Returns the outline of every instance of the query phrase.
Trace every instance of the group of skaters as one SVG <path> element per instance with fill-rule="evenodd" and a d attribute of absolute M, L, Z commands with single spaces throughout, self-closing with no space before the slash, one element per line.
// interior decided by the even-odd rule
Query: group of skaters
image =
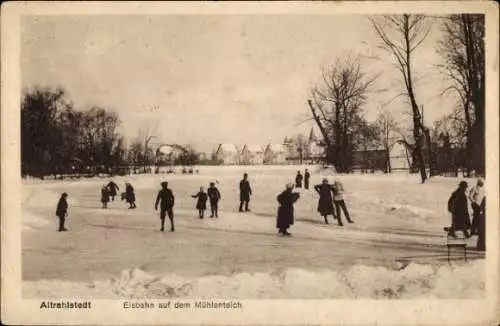
<path fill-rule="evenodd" d="M 317 210 L 324 219 L 325 223 L 329 224 L 327 216 L 332 215 L 338 222 L 338 226 L 343 226 L 341 218 L 341 209 L 348 223 L 355 223 L 351 218 L 344 199 L 344 189 L 343 185 L 339 180 L 335 180 L 333 184 L 330 184 L 327 178 L 324 178 L 321 184 L 315 185 L 314 188 L 319 195 Z M 277 215 L 277 222 L 278 234 L 285 236 L 292 236 L 288 231 L 289 227 L 294 224 L 294 210 L 293 205 L 300 197 L 300 192 L 293 192 L 294 187 L 294 183 L 289 183 L 285 186 L 285 190 L 278 195 L 277 200 L 279 204 Z M 298 170 L 295 181 L 295 188 L 302 188 L 302 180 L 304 180 L 304 189 L 309 190 L 309 184 L 310 174 L 306 168 L 304 176 Z"/>
<path fill-rule="evenodd" d="M 486 196 L 483 178 L 478 178 L 476 184 L 467 192 L 468 184 L 465 180 L 460 182 L 457 189 L 451 194 L 447 205 L 452 217 L 451 226 L 443 228 L 448 232 L 448 235 L 454 238 L 457 238 L 456 231 L 461 231 L 465 238 L 469 238 L 473 235 L 477 235 L 477 249 L 484 251 L 485 249 L 485 244 Z M 469 207 L 469 203 L 472 210 L 472 223 L 470 219 Z"/>
<path fill-rule="evenodd" d="M 479 178 L 476 184 L 467 192 L 468 185 L 467 181 L 461 181 L 458 187 L 451 195 L 448 201 L 448 210 L 452 216 L 451 227 L 444 227 L 449 236 L 456 238 L 456 231 L 462 231 L 465 238 L 469 238 L 473 235 L 478 235 L 477 246 L 478 250 L 485 250 L 485 219 L 486 201 L 484 180 Z M 343 226 L 341 215 L 342 211 L 348 223 L 354 223 L 351 218 L 344 199 L 344 186 L 339 180 L 335 180 L 333 184 L 329 183 L 328 179 L 324 178 L 321 183 L 314 186 L 315 191 L 319 194 L 317 210 L 324 219 L 325 223 L 329 224 L 328 215 L 332 215 L 337 221 L 339 226 Z M 276 197 L 279 204 L 277 215 L 277 224 L 278 234 L 285 236 L 291 236 L 288 230 L 294 223 L 294 204 L 300 197 L 300 193 L 292 190 L 302 188 L 302 181 L 304 181 L 304 189 L 309 190 L 310 173 L 306 169 L 303 177 L 299 170 L 294 183 L 287 183 L 284 191 Z M 210 203 L 211 213 L 210 218 L 219 217 L 218 205 L 222 195 L 214 182 L 210 182 L 207 192 L 203 187 L 192 197 L 196 199 L 196 207 L 199 218 L 203 220 L 208 200 Z M 166 215 L 170 221 L 170 231 L 175 232 L 173 207 L 175 203 L 175 197 L 167 182 L 161 182 L 161 187 L 156 198 L 155 211 L 160 206 L 161 231 L 164 232 Z M 239 212 L 250 212 L 249 204 L 252 191 L 247 173 L 243 174 L 243 179 L 239 182 L 240 196 Z M 67 231 L 65 224 L 68 208 L 67 193 L 63 193 L 57 205 L 56 214 L 59 219 L 59 231 Z M 114 200 L 118 193 L 119 186 L 111 180 L 107 185 L 103 186 L 101 190 L 101 200 L 103 208 L 107 208 L 107 203 Z M 129 183 L 125 183 L 125 192 L 121 194 L 121 199 L 130 204 L 129 209 L 136 209 L 134 187 Z M 469 211 L 469 202 L 473 213 L 471 223 Z"/>

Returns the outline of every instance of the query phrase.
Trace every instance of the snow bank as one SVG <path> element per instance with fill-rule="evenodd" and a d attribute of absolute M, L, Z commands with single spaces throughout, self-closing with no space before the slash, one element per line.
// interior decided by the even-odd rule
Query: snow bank
<path fill-rule="evenodd" d="M 435 266 L 411 263 L 404 268 L 393 270 L 383 267 L 375 267 L 356 265 L 341 271 L 326 270 L 318 271 L 290 268 L 264 273 L 239 273 L 227 276 L 223 275 L 212 275 L 189 279 L 174 274 L 166 275 L 153 275 L 138 269 L 124 270 L 119 277 L 103 281 L 96 281 L 89 283 L 76 283 L 56 280 L 24 281 L 24 296 L 29 297 L 74 296 L 93 298 L 196 298 L 205 299 L 212 298 L 239 298 L 243 299 L 258 298 L 309 298 L 352 299 L 400 299 L 433 298 L 437 299 L 448 298 L 480 298 L 484 293 L 484 277 L 472 277 L 470 276 L 485 274 L 484 260 L 479 260 L 474 262 L 455 265 Z"/>

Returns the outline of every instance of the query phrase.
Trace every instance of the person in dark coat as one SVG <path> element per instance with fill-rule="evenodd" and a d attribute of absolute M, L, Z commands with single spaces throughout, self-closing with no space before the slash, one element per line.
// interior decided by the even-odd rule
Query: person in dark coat
<path fill-rule="evenodd" d="M 470 219 L 468 209 L 468 205 L 466 191 L 468 185 L 466 181 L 460 181 L 458 189 L 453 192 L 448 201 L 448 210 L 452 215 L 452 224 L 448 231 L 452 237 L 456 237 L 455 231 L 459 230 L 462 231 L 465 237 L 469 239 L 470 235 L 467 230 L 470 226 Z"/>
<path fill-rule="evenodd" d="M 210 201 L 211 211 L 210 219 L 214 217 L 214 214 L 217 219 L 218 215 L 218 203 L 221 198 L 221 196 L 219 190 L 215 187 L 215 183 L 211 182 L 209 187 L 207 191 L 207 194 Z"/>
<path fill-rule="evenodd" d="M 299 198 L 299 193 L 292 192 L 293 188 L 293 184 L 289 183 L 284 191 L 277 196 L 277 200 L 280 205 L 278 209 L 277 216 L 277 227 L 280 231 L 278 233 L 284 236 L 292 236 L 287 230 L 290 226 L 294 224 L 294 210 L 293 205 Z"/>
<path fill-rule="evenodd" d="M 119 189 L 118 185 L 112 181 L 110 181 L 107 185 L 108 190 L 109 194 L 110 198 L 111 196 L 111 201 L 114 201 L 114 198 L 117 194 L 117 192 Z"/>
<path fill-rule="evenodd" d="M 477 226 L 478 230 L 477 235 L 478 233 L 477 245 L 476 245 L 478 250 L 485 251 L 485 243 L 486 232 L 485 228 L 486 224 L 486 214 L 485 210 L 486 210 L 485 205 L 486 197 L 483 197 L 482 201 L 481 201 L 478 219 Z"/>
<path fill-rule="evenodd" d="M 332 194 L 335 189 L 329 184 L 326 178 L 322 180 L 322 184 L 316 185 L 314 187 L 319 194 L 318 208 L 317 209 L 320 214 L 324 217 L 326 224 L 329 224 L 327 217 L 327 215 L 333 215 L 335 219 L 333 204 Z"/>
<path fill-rule="evenodd" d="M 204 218 L 204 212 L 206 208 L 206 202 L 208 198 L 208 197 L 207 193 L 204 192 L 204 188 L 200 186 L 200 190 L 196 195 L 192 195 L 193 198 L 197 198 L 196 210 L 197 208 L 199 213 L 199 218 L 202 219 Z"/>
<path fill-rule="evenodd" d="M 59 232 L 68 230 L 65 228 L 65 220 L 67 215 L 68 205 L 66 199 L 69 195 L 67 193 L 63 193 L 60 198 L 57 205 L 56 211 L 56 215 L 59 219 L 59 228 L 58 230 Z"/>
<path fill-rule="evenodd" d="M 161 182 L 161 189 L 158 193 L 155 204 L 155 210 L 159 209 L 158 208 L 158 204 L 160 204 L 160 211 L 161 227 L 160 232 L 164 232 L 165 217 L 168 214 L 171 226 L 171 232 L 174 232 L 175 228 L 174 227 L 174 218 L 173 209 L 175 201 L 175 198 L 172 191 L 168 187 L 168 182 Z"/>
<path fill-rule="evenodd" d="M 304 187 L 307 191 L 309 188 L 309 186 L 310 174 L 308 170 L 309 169 L 305 169 L 304 178 Z"/>
<path fill-rule="evenodd" d="M 245 204 L 245 211 L 247 212 L 249 211 L 249 207 L 248 207 L 250 199 L 250 195 L 252 195 L 252 192 L 250 184 L 248 180 L 248 174 L 244 172 L 243 178 L 240 182 L 240 201 L 239 212 L 243 212 L 243 204 Z"/>
<path fill-rule="evenodd" d="M 101 196 L 102 208 L 106 209 L 107 208 L 107 204 L 110 200 L 109 199 L 110 195 L 107 186 L 103 186 L 101 189 Z"/>
<path fill-rule="evenodd" d="M 129 183 L 126 183 L 126 199 L 127 201 L 130 205 L 129 209 L 134 209 L 137 207 L 135 203 L 135 195 L 133 186 Z"/>
<path fill-rule="evenodd" d="M 302 188 L 302 183 L 303 177 L 301 173 L 299 172 L 301 171 L 297 171 L 297 174 L 295 180 L 295 187 L 298 188 Z"/>

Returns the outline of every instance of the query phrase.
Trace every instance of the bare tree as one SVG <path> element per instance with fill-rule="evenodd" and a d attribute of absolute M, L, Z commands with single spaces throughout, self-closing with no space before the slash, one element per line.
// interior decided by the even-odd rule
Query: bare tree
<path fill-rule="evenodd" d="M 361 61 L 359 57 L 348 56 L 344 59 L 337 59 L 333 65 L 327 70 L 323 70 L 323 81 L 321 85 L 312 89 L 312 99 L 307 100 L 313 117 L 320 130 L 327 148 L 327 160 L 335 165 L 338 172 L 347 172 L 349 169 L 352 146 L 353 136 L 359 124 L 357 123 L 362 112 L 368 93 L 376 78 L 367 75 L 362 68 Z"/>
<path fill-rule="evenodd" d="M 445 91 L 455 91 L 459 98 L 461 107 L 463 111 L 463 117 L 467 130 L 467 141 L 466 145 L 469 171 L 473 169 L 480 173 L 485 173 L 485 138 L 484 130 L 485 118 L 484 114 L 485 108 L 485 62 L 484 39 L 485 34 L 484 15 L 476 14 L 461 14 L 448 16 L 442 25 L 443 37 L 438 50 L 444 61 L 443 74 L 450 78 L 451 84 Z"/>
<path fill-rule="evenodd" d="M 388 164 L 387 168 L 387 172 L 391 173 L 392 171 L 390 163 L 390 152 L 392 148 L 396 143 L 398 138 L 397 133 L 400 129 L 396 121 L 390 111 L 385 110 L 380 112 L 376 119 L 375 124 L 378 128 L 377 129 L 380 134 L 379 137 L 381 144 L 387 153 L 387 160 Z"/>
<path fill-rule="evenodd" d="M 416 156 L 423 184 L 427 179 L 424 156 L 423 152 L 424 138 L 428 131 L 424 126 L 415 93 L 414 84 L 415 77 L 412 68 L 412 56 L 417 48 L 425 41 L 431 29 L 431 25 L 427 22 L 427 17 L 422 15 L 415 15 L 403 14 L 405 15 L 385 16 L 370 19 L 375 32 L 382 42 L 381 48 L 385 50 L 395 58 L 395 66 L 401 74 L 404 81 L 406 92 L 405 94 L 409 100 L 411 107 L 413 119 L 413 135 L 415 142 Z"/>

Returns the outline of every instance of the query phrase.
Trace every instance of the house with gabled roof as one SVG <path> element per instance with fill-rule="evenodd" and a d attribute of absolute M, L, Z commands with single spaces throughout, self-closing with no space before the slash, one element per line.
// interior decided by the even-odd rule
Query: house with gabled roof
<path fill-rule="evenodd" d="M 286 158 L 288 152 L 286 147 L 282 144 L 276 144 L 270 143 L 265 147 L 263 161 L 264 164 L 270 164 L 275 165 L 286 164 L 287 162 Z"/>
<path fill-rule="evenodd" d="M 259 165 L 263 164 L 264 154 L 264 149 L 261 145 L 253 144 L 245 144 L 241 152 L 241 164 L 248 165 Z"/>
<path fill-rule="evenodd" d="M 219 164 L 226 165 L 235 165 L 240 164 L 240 155 L 241 151 L 239 149 L 235 144 L 227 143 L 222 143 L 224 144 L 219 144 L 215 155 L 217 163 Z"/>

